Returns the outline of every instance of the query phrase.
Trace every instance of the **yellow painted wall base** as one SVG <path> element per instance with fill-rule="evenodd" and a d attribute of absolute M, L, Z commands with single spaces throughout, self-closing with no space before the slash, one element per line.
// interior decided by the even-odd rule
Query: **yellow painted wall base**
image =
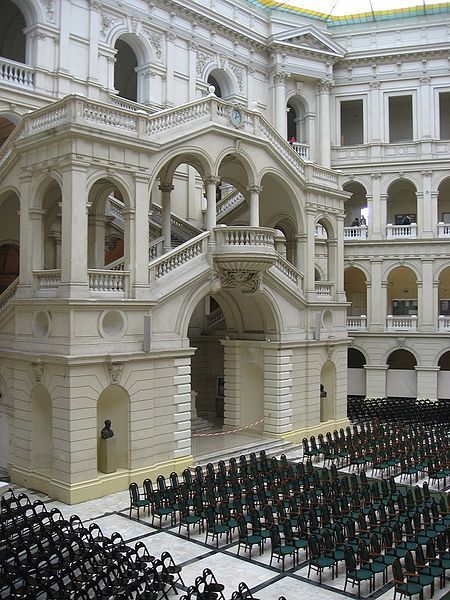
<path fill-rule="evenodd" d="M 282 434 L 282 439 L 295 443 L 300 443 L 304 437 L 308 438 L 312 435 L 316 436 L 321 433 L 324 434 L 329 431 L 332 431 L 336 429 L 344 428 L 350 424 L 349 420 L 346 417 L 345 419 L 325 421 L 312 426 L 308 426 L 304 428 Z"/>
<path fill-rule="evenodd" d="M 127 490 L 131 481 L 136 481 L 140 487 L 144 479 L 148 477 L 154 479 L 161 474 L 168 477 L 173 470 L 180 473 L 186 468 L 191 465 L 193 460 L 192 454 L 184 457 L 134 470 L 119 469 L 114 473 L 108 474 L 98 473 L 97 478 L 72 484 L 56 480 L 43 474 L 11 465 L 9 470 L 11 482 L 24 487 L 42 492 L 55 499 L 70 505 L 101 497 L 121 491 Z"/>

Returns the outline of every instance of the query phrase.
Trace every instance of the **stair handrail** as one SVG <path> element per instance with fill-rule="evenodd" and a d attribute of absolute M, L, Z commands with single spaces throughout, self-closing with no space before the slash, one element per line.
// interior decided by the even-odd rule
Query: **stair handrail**
<path fill-rule="evenodd" d="M 104 266 L 104 269 L 107 270 L 123 271 L 124 269 L 125 261 L 124 263 L 124 258 L 123 256 L 118 258 Z"/>
<path fill-rule="evenodd" d="M 17 289 L 19 281 L 19 276 L 0 294 L 0 313 L 2 313 L 8 304 L 12 301 L 15 296 Z"/>
<path fill-rule="evenodd" d="M 303 286 L 304 276 L 302 272 L 280 254 L 278 253 L 277 261 L 275 263 L 273 268 L 274 268 L 280 271 L 289 279 L 303 291 Z"/>
<path fill-rule="evenodd" d="M 152 282 L 160 278 L 199 255 L 206 254 L 207 248 L 207 240 L 210 235 L 210 231 L 205 231 L 172 250 L 155 259 L 149 263 L 149 281 Z"/>
<path fill-rule="evenodd" d="M 183 233 L 188 235 L 192 237 L 198 235 L 202 230 L 182 218 L 171 213 L 171 224 L 176 228 Z M 156 203 L 152 203 L 152 217 L 155 216 L 158 218 L 153 219 L 157 224 L 161 223 L 162 216 L 162 207 Z"/>
<path fill-rule="evenodd" d="M 245 201 L 245 197 L 242 193 L 237 190 L 234 190 L 224 198 L 218 202 L 216 206 L 216 210 L 217 218 L 223 217 L 227 213 L 235 207 Z"/>

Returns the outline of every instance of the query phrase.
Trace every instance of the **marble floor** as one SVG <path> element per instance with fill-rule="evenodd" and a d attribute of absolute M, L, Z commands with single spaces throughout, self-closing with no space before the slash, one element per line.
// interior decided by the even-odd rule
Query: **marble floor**
<path fill-rule="evenodd" d="M 141 514 L 141 519 L 129 518 L 129 508 L 128 492 L 121 492 L 107 497 L 70 506 L 66 505 L 40 494 L 12 485 L 16 493 L 24 491 L 33 499 L 39 498 L 45 502 L 49 508 L 58 507 L 66 517 L 76 513 L 86 523 L 96 522 L 107 536 L 116 531 L 120 532 L 130 546 L 139 540 L 143 541 L 152 555 L 158 555 L 164 550 L 169 550 L 177 563 L 182 566 L 182 575 L 185 586 L 190 586 L 206 566 L 211 569 L 219 581 L 225 585 L 225 595 L 228 600 L 240 581 L 245 581 L 252 591 L 255 597 L 261 600 L 277 600 L 282 595 L 288 600 L 302 599 L 312 594 L 315 600 L 337 600 L 344 597 L 357 599 L 357 588 L 352 588 L 350 584 L 344 593 L 345 571 L 343 564 L 339 565 L 339 577 L 332 581 L 330 572 L 324 572 L 321 586 L 316 575 L 313 571 L 308 579 L 308 567 L 303 550 L 301 551 L 299 565 L 294 566 L 289 558 L 286 559 L 286 569 L 283 574 L 276 561 L 270 566 L 270 544 L 261 557 L 254 548 L 251 562 L 243 551 L 238 555 L 237 533 L 231 543 L 226 544 L 225 539 L 220 541 L 217 549 L 214 543 L 205 544 L 205 535 L 192 531 L 189 541 L 185 535 L 178 535 L 178 526 L 171 526 L 170 521 L 163 523 L 161 529 L 152 526 L 150 518 Z M 363 583 L 361 587 L 361 597 L 385 600 L 392 600 L 394 596 L 392 582 L 382 586 L 382 574 L 377 576 L 375 592 L 370 593 L 368 585 Z M 440 590 L 437 581 L 434 596 L 434 600 L 450 600 L 450 584 L 448 576 L 446 589 Z M 424 600 L 430 599 L 430 592 L 427 588 L 424 593 Z M 186 588 L 180 585 L 180 592 Z"/>

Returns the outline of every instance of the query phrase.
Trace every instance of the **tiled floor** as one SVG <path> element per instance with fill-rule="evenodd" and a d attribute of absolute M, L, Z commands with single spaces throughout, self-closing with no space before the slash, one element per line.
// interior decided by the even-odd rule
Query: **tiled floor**
<path fill-rule="evenodd" d="M 318 582 L 318 576 L 313 572 L 308 580 L 308 566 L 304 559 L 304 552 L 300 552 L 300 564 L 294 567 L 290 559 L 286 559 L 286 571 L 282 574 L 276 562 L 270 567 L 270 545 L 268 544 L 262 556 L 254 549 L 251 563 L 243 551 L 237 556 L 237 534 L 232 543 L 226 545 L 224 540 L 220 542 L 218 550 L 213 544 L 204 544 L 204 535 L 192 531 L 190 541 L 183 535 L 178 535 L 178 526 L 171 527 L 168 521 L 161 530 L 151 526 L 149 517 L 142 517 L 139 523 L 135 518 L 130 519 L 128 515 L 128 492 L 121 492 L 102 499 L 85 502 L 79 505 L 69 506 L 31 492 L 29 496 L 42 498 L 50 508 L 57 507 L 66 515 L 78 514 L 83 521 L 98 523 L 104 533 L 108 535 L 118 530 L 131 546 L 138 540 L 144 541 L 152 555 L 159 555 L 164 550 L 169 550 L 178 564 L 182 565 L 182 575 L 186 586 L 191 585 L 205 567 L 209 567 L 225 586 L 226 598 L 228 600 L 240 581 L 245 581 L 252 590 L 256 598 L 263 600 L 277 600 L 282 594 L 288 600 L 295 600 L 313 596 L 315 600 L 338 600 L 343 597 L 357 598 L 357 590 L 350 585 L 344 595 L 345 572 L 344 565 L 340 565 L 338 578 L 332 581 L 330 572 L 324 572 L 321 587 Z M 382 587 L 381 580 L 382 576 L 378 574 L 376 591 L 370 594 L 367 584 L 361 585 L 361 597 L 392 600 L 393 596 L 392 582 Z M 450 593 L 445 594 L 450 587 L 447 580 L 447 589 L 440 590 L 437 582 L 434 600 L 450 600 Z M 430 592 L 426 589 L 423 600 L 428 600 Z"/>

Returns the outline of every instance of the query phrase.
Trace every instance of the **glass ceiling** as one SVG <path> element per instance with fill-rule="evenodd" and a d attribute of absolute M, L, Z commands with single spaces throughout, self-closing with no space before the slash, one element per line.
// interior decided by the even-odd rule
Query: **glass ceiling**
<path fill-rule="evenodd" d="M 330 26 L 360 23 L 366 23 L 375 21 L 443 13 L 450 13 L 450 2 L 446 0 L 289 0 L 285 2 L 277 0 L 248 0 L 253 4 L 257 5 L 267 11 L 277 10 L 298 13 L 310 18 L 326 22 Z"/>

